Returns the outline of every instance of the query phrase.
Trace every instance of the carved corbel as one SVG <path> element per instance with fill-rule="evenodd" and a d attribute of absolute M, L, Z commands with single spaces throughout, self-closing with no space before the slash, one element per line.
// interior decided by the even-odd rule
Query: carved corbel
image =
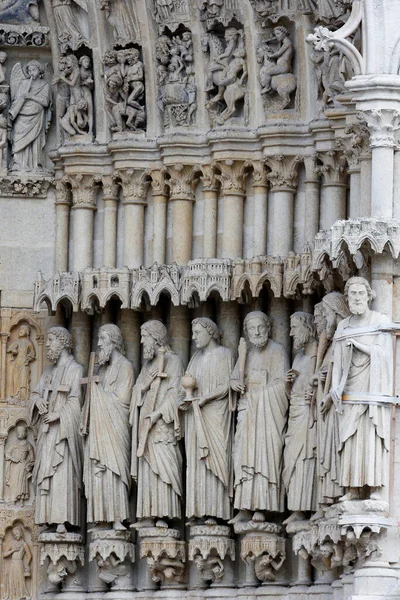
<path fill-rule="evenodd" d="M 138 534 L 140 538 L 140 557 L 146 559 L 148 567 L 150 571 L 152 579 L 155 583 L 161 583 L 162 588 L 181 588 L 183 582 L 186 559 L 186 542 L 180 540 L 180 531 L 166 527 L 157 525 L 154 527 L 145 527 L 138 529 Z"/>
<path fill-rule="evenodd" d="M 274 155 L 276 156 L 265 156 L 264 163 L 270 170 L 267 174 L 267 178 L 271 186 L 271 191 L 284 190 L 295 191 L 298 183 L 298 164 L 304 161 L 301 156 Z"/>
<path fill-rule="evenodd" d="M 235 561 L 235 542 L 231 537 L 231 530 L 229 526 L 218 525 L 214 519 L 208 519 L 204 525 L 191 525 L 190 530 L 189 553 L 189 560 L 195 563 L 197 567 L 199 575 L 204 582 L 216 585 L 220 582 L 220 586 L 227 575 L 226 570 L 227 565 Z"/>
<path fill-rule="evenodd" d="M 92 540 L 89 547 L 89 561 L 96 561 L 99 579 L 107 584 L 112 584 L 113 591 L 132 591 L 131 570 L 131 565 L 135 560 L 135 548 L 131 541 L 131 535 L 130 531 L 124 530 L 100 530 L 92 529 Z"/>

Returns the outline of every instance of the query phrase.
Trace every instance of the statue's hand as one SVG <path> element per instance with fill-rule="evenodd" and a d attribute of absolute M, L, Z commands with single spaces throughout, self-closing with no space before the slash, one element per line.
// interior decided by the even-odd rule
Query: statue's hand
<path fill-rule="evenodd" d="M 285 381 L 292 384 L 295 380 L 296 378 L 299 374 L 299 372 L 293 369 L 291 369 L 286 373 L 285 377 Z"/>
<path fill-rule="evenodd" d="M 46 401 L 42 398 L 39 398 L 36 402 L 36 407 L 37 407 L 40 414 L 44 414 L 47 410 L 48 405 Z"/>
<path fill-rule="evenodd" d="M 319 379 L 321 383 L 324 383 L 326 381 L 327 375 L 327 368 L 322 368 L 319 373 Z"/>
<path fill-rule="evenodd" d="M 328 394 L 328 395 L 324 397 L 321 403 L 320 409 L 322 414 L 324 415 L 328 412 L 332 405 L 332 398 L 330 394 Z"/>
<path fill-rule="evenodd" d="M 238 380 L 233 379 L 230 383 L 231 388 L 235 391 L 243 394 L 245 391 L 245 385 Z"/>
<path fill-rule="evenodd" d="M 44 422 L 47 424 L 58 421 L 60 420 L 60 416 L 58 412 L 53 412 L 46 414 L 44 417 Z"/>
<path fill-rule="evenodd" d="M 157 421 L 162 417 L 162 415 L 160 411 L 154 411 L 145 417 L 150 420 L 150 428 L 154 426 Z"/>

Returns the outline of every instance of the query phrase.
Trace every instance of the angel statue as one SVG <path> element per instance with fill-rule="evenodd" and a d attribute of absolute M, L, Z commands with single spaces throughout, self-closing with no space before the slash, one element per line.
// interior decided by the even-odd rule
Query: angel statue
<path fill-rule="evenodd" d="M 45 161 L 43 152 L 46 139 L 46 135 L 51 119 L 51 92 L 49 84 L 43 79 L 44 67 L 37 60 L 32 60 L 24 68 L 18 61 L 12 69 L 10 82 L 11 90 L 11 105 L 9 111 L 9 116 L 11 124 L 11 131 L 10 135 L 11 143 L 12 163 L 11 170 L 26 172 L 43 172 Z"/>

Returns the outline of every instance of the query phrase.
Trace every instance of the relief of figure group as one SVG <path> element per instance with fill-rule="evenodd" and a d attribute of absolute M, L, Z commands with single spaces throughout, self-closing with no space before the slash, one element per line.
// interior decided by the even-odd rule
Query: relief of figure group
<path fill-rule="evenodd" d="M 63 535 L 82 524 L 81 492 L 87 497 L 87 522 L 100 532 L 108 525 L 107 535 L 124 536 L 131 522 L 140 536 L 152 529 L 175 528 L 184 514 L 191 528 L 233 525 L 235 532 L 266 527 L 270 515 L 291 512 L 283 525 L 322 518 L 332 504 L 363 499 L 387 500 L 390 415 L 392 396 L 392 343 L 388 317 L 369 309 L 373 294 L 367 280 L 356 276 L 347 282 L 344 293 L 330 292 L 316 305 L 314 314 L 296 311 L 289 320 L 295 359 L 290 367 L 288 352 L 271 338 L 271 320 L 264 312 L 254 311 L 246 314 L 236 364 L 233 351 L 221 345 L 221 332 L 212 320 L 203 316 L 192 321 L 192 337 L 196 350 L 185 370 L 182 360 L 171 348 L 165 324 L 155 319 L 142 324 L 143 365 L 135 382 L 134 365 L 126 358 L 121 330 L 111 323 L 99 329 L 97 354 L 92 356 L 88 376 L 83 379 L 83 367 L 74 360 L 71 336 L 62 326 L 49 329 L 47 336 L 47 358 L 53 365 L 42 374 L 39 384 L 31 396 L 31 424 L 37 428 L 36 458 L 32 473 L 36 494 L 35 522 Z M 25 458 L 20 470 L 30 474 L 33 455 L 21 430 L 19 446 L 12 453 Z M 264 579 L 272 578 L 270 564 L 256 563 Z M 130 495 L 133 481 L 136 488 L 136 506 L 133 514 Z M 24 497 L 24 486 L 13 496 Z M 87 385 L 84 399 L 82 384 Z"/>

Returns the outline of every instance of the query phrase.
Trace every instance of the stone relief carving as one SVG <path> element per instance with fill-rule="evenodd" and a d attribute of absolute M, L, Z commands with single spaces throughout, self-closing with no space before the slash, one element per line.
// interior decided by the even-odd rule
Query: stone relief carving
<path fill-rule="evenodd" d="M 189 560 L 196 564 L 200 577 L 204 582 L 213 584 L 215 586 L 229 584 L 229 571 L 226 567 L 235 560 L 236 556 L 235 549 L 235 543 L 231 536 L 231 527 L 224 525 L 218 525 L 215 519 L 208 518 L 203 525 L 195 525 L 193 522 L 190 526 L 189 555 Z"/>
<path fill-rule="evenodd" d="M 62 592 L 75 591 L 83 591 L 82 584 L 82 580 L 79 576 L 79 566 L 84 566 L 84 553 L 83 538 L 81 534 L 72 532 L 56 533 L 58 532 L 44 532 L 39 535 L 40 549 L 40 565 L 47 565 L 48 592 L 59 592 L 62 584 Z"/>
<path fill-rule="evenodd" d="M 151 320 L 141 326 L 141 339 L 143 346 L 143 355 L 145 362 L 133 389 L 130 420 L 132 427 L 132 461 L 131 470 L 133 478 L 137 481 L 137 505 L 136 514 L 137 518 L 147 523 L 155 518 L 179 519 L 181 515 L 182 490 L 182 457 L 179 442 L 181 435 L 181 428 L 178 410 L 178 392 L 183 370 L 182 359 L 170 349 L 166 327 L 159 321 Z"/>
<path fill-rule="evenodd" d="M 21 600 L 21 598 L 30 598 L 32 595 L 31 580 L 32 574 L 31 570 L 32 558 L 32 548 L 25 538 L 24 528 L 17 523 L 11 530 L 11 534 L 5 541 L 3 549 L 4 569 L 4 586 L 3 597 L 9 600 Z"/>
<path fill-rule="evenodd" d="M 97 573 L 100 580 L 106 584 L 111 586 L 113 592 L 132 589 L 131 572 L 131 565 L 135 560 L 135 547 L 131 541 L 131 535 L 129 531 L 125 530 L 115 530 L 91 529 L 92 539 L 89 549 L 89 561 L 95 560 L 97 565 Z"/>
<path fill-rule="evenodd" d="M 116 44 L 125 45 L 132 42 L 136 42 L 140 41 L 140 28 L 137 13 L 138 8 L 135 4 L 135 2 L 131 3 L 124 0 L 100 0 L 100 7 L 104 12 L 108 22 L 109 22 L 113 29 L 114 40 Z"/>
<path fill-rule="evenodd" d="M 262 65 L 259 72 L 259 80 L 266 110 L 269 111 L 279 111 L 288 107 L 292 101 L 297 87 L 297 78 L 293 73 L 293 59 L 295 51 L 294 45 L 290 38 L 290 34 L 287 28 L 283 26 L 274 27 L 272 37 L 261 43 L 257 50 L 257 62 Z"/>
<path fill-rule="evenodd" d="M 163 35 L 156 41 L 156 56 L 158 61 L 157 72 L 157 78 L 159 89 L 158 105 L 164 116 L 164 124 L 166 128 L 193 124 L 196 107 L 196 91 L 192 35 L 190 31 L 185 31 L 181 34 L 170 37 Z"/>
<path fill-rule="evenodd" d="M 10 381 L 9 394 L 14 402 L 26 403 L 29 398 L 31 390 L 30 386 L 31 382 L 31 364 L 36 358 L 36 353 L 34 345 L 29 337 L 31 332 L 29 324 L 22 324 L 19 329 L 19 334 L 18 339 L 9 343 L 7 347 L 7 353 L 11 355 L 10 362 Z"/>
<path fill-rule="evenodd" d="M 234 507 L 240 511 L 232 522 L 250 520 L 253 512 L 253 520 L 258 520 L 260 511 L 282 512 L 284 508 L 281 484 L 281 470 L 283 447 L 283 441 L 288 405 L 283 378 L 288 368 L 288 357 L 282 346 L 269 338 L 271 325 L 268 316 L 260 311 L 252 311 L 244 319 L 244 336 L 240 342 L 238 352 L 239 357 L 232 374 L 230 385 L 233 391 L 238 395 L 237 409 L 237 423 L 233 455 L 235 478 L 234 484 L 235 492 Z M 262 439 L 268 439 L 275 451 L 266 453 L 263 449 Z"/>
<path fill-rule="evenodd" d="M 231 20 L 235 17 L 237 17 L 239 21 L 241 17 L 241 3 L 237 0 L 229 0 L 228 2 L 225 0 L 197 0 L 197 4 L 200 12 L 200 20 L 205 21 L 207 29 L 212 29 L 217 23 L 221 23 L 226 26 L 228 26 Z"/>
<path fill-rule="evenodd" d="M 296 312 L 291 316 L 290 323 L 294 349 L 296 353 L 292 367 L 286 374 L 285 380 L 290 403 L 287 431 L 285 435 L 284 466 L 282 475 L 287 497 L 288 508 L 293 512 L 289 518 L 291 521 L 304 519 L 303 511 L 311 511 L 316 509 L 315 484 L 316 479 L 315 464 L 316 435 L 315 418 L 311 411 L 312 407 L 309 399 L 310 381 L 315 372 L 317 353 L 317 344 L 315 324 L 313 315 L 303 312 Z"/>
<path fill-rule="evenodd" d="M 208 64 L 206 68 L 206 81 L 205 90 L 208 95 L 207 109 L 214 123 L 221 125 L 233 117 L 240 118 L 245 125 L 248 120 L 247 63 L 243 29 L 238 29 L 234 27 L 228 27 L 225 31 L 223 39 L 214 32 L 208 32 L 202 36 L 202 48 L 208 57 Z"/>
<path fill-rule="evenodd" d="M 220 331 L 214 322 L 204 317 L 192 321 L 192 332 L 193 340 L 198 350 L 191 359 L 181 383 L 186 393 L 181 395 L 181 409 L 185 414 L 185 441 L 187 461 L 187 479 L 196 483 L 188 487 L 186 501 L 186 516 L 193 520 L 207 516 L 228 520 L 231 516 L 232 478 L 230 455 L 230 447 L 232 439 L 232 422 L 229 403 L 229 384 L 234 361 L 232 351 L 219 345 Z"/>
<path fill-rule="evenodd" d="M 44 178 L 40 178 L 37 176 L 32 176 L 30 171 L 20 178 L 15 170 L 12 176 L 2 177 L 0 189 L 0 197 L 24 197 L 45 198 L 51 185 L 53 185 L 54 181 L 51 177 Z M 0 136 L 1 134 L 1 116 L 0 114 Z M 3 152 L 6 152 L 6 144 L 3 149 Z M 6 165 L 6 160 L 4 160 L 4 165 Z"/>
<path fill-rule="evenodd" d="M 25 423 L 19 422 L 16 427 L 16 440 L 7 443 L 5 455 L 6 460 L 5 481 L 5 500 L 9 502 L 19 502 L 21 506 L 28 501 L 30 496 L 29 481 L 31 477 L 34 464 L 34 450 L 32 444 L 27 440 L 28 429 Z"/>
<path fill-rule="evenodd" d="M 345 81 L 351 79 L 354 73 L 349 61 L 343 53 L 336 47 L 332 47 L 328 51 L 313 49 L 310 54 L 310 58 L 314 65 L 316 70 L 317 88 L 318 97 L 321 99 L 324 106 L 340 106 L 335 98 L 345 92 Z"/>
<path fill-rule="evenodd" d="M 99 328 L 97 359 L 99 374 L 93 377 L 93 364 L 89 371 L 88 378 L 83 382 L 88 384 L 81 422 L 81 433 L 86 437 L 85 446 L 84 475 L 85 493 L 87 500 L 87 522 L 92 523 L 111 523 L 115 529 L 125 529 L 121 521 L 130 520 L 129 500 L 130 478 L 130 447 L 129 410 L 134 374 L 132 363 L 125 358 L 124 344 L 120 329 L 116 325 L 108 324 Z"/>
<path fill-rule="evenodd" d="M 366 485 L 371 499 L 378 500 L 382 499 L 382 492 L 388 480 L 388 457 L 390 441 L 390 410 L 392 401 L 393 362 L 391 334 L 384 331 L 389 321 L 388 317 L 377 312 L 370 310 L 369 305 L 373 297 L 373 293 L 366 279 L 358 277 L 352 277 L 346 282 L 345 293 L 351 315 L 339 323 L 334 339 L 332 382 L 329 393 L 323 398 L 322 411 L 327 412 L 334 403 L 338 416 L 340 469 L 337 482 L 347 491 L 342 500 L 358 499 Z"/>
<path fill-rule="evenodd" d="M 77 2 L 74 0 L 51 0 L 55 22 L 56 22 L 57 33 L 61 52 L 64 53 L 77 50 L 83 44 L 88 45 L 88 36 L 86 31 L 87 9 L 86 0 Z"/>
<path fill-rule="evenodd" d="M 166 527 L 164 521 L 158 521 L 155 527 L 143 527 L 138 530 L 140 541 L 140 554 L 141 558 L 145 558 L 151 575 L 152 581 L 161 584 L 161 589 L 179 589 L 183 588 L 186 557 L 186 542 L 180 540 L 180 534 L 179 530 Z"/>
<path fill-rule="evenodd" d="M 186 23 L 189 19 L 189 11 L 188 0 L 152 0 L 153 4 L 153 12 L 156 23 L 158 24 L 159 32 L 162 33 L 167 26 L 172 33 L 178 29 L 180 23 Z"/>
<path fill-rule="evenodd" d="M 143 131 L 145 127 L 146 116 L 144 94 L 145 90 L 144 81 L 144 68 L 140 56 L 140 51 L 136 48 L 117 50 L 110 50 L 103 56 L 105 84 L 105 96 L 106 108 L 110 121 L 111 132 L 138 131 Z"/>
<path fill-rule="evenodd" d="M 66 524 L 72 526 L 80 526 L 81 511 L 80 500 L 82 486 L 81 443 L 79 435 L 79 421 L 81 409 L 81 382 L 83 367 L 76 362 L 72 353 L 72 339 L 70 334 L 64 327 L 53 327 L 48 330 L 46 346 L 47 350 L 47 360 L 53 365 L 44 371 L 36 388 L 31 397 L 31 424 L 38 427 L 38 433 L 35 464 L 32 477 L 36 491 L 35 522 L 39 524 L 55 524 L 60 535 L 66 532 Z"/>
<path fill-rule="evenodd" d="M 61 111 L 60 118 L 61 116 L 60 124 L 64 131 L 70 136 L 87 134 L 92 135 L 93 131 L 94 112 L 93 109 L 93 87 L 94 83 L 90 56 L 84 55 L 79 58 L 72 54 L 60 57 L 58 74 L 53 80 L 53 84 L 57 84 L 64 83 L 67 87 L 67 94 L 63 95 L 65 105 Z"/>
<path fill-rule="evenodd" d="M 276 22 L 283 16 L 287 17 L 291 20 L 295 20 L 303 14 L 312 16 L 317 23 L 335 26 L 341 26 L 347 19 L 351 10 L 352 0 L 250 0 L 255 12 L 257 18 L 263 28 L 269 27 L 271 23 Z"/>
<path fill-rule="evenodd" d="M 42 173 L 46 171 L 44 149 L 46 141 L 46 136 L 51 117 L 51 92 L 49 84 L 44 80 L 44 66 L 36 60 L 32 60 L 24 67 L 18 62 L 12 68 L 10 81 L 11 93 L 11 103 L 8 113 L 12 126 L 10 135 L 12 160 L 11 171 L 18 172 Z"/>

